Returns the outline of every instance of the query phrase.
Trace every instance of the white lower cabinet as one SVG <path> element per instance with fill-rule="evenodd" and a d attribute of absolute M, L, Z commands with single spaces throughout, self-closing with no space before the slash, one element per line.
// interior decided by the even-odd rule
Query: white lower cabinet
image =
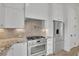
<path fill-rule="evenodd" d="M 47 55 L 53 53 L 53 39 L 51 38 L 52 39 L 47 39 Z"/>
<path fill-rule="evenodd" d="M 13 56 L 13 48 L 11 47 L 7 53 L 6 57 L 7 56 Z"/>
<path fill-rule="evenodd" d="M 27 56 L 27 43 L 16 43 L 18 44 L 14 44 L 9 51 L 8 50 L 7 56 Z"/>

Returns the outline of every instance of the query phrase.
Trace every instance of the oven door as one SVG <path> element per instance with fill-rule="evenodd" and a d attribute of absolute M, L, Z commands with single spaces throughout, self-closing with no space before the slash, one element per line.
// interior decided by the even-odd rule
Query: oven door
<path fill-rule="evenodd" d="M 41 56 L 39 55 L 43 56 L 46 55 L 46 50 L 47 52 L 46 48 L 47 50 L 47 46 L 44 42 L 43 44 L 37 44 L 33 46 L 29 46 L 28 49 L 28 56 Z"/>

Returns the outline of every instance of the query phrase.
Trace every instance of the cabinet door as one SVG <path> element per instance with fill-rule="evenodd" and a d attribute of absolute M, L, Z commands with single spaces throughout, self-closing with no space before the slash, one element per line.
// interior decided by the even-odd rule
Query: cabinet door
<path fill-rule="evenodd" d="M 20 9 L 24 8 L 24 3 L 4 3 L 5 7 L 16 8 L 16 9 Z"/>
<path fill-rule="evenodd" d="M 3 5 L 3 3 L 0 3 L 0 7 L 4 6 Z"/>
<path fill-rule="evenodd" d="M 13 56 L 22 56 L 26 55 L 26 51 L 27 51 L 25 43 L 17 43 L 19 44 L 15 44 L 11 47 L 13 47 Z"/>
<path fill-rule="evenodd" d="M 47 55 L 50 54 L 54 53 L 53 52 L 53 40 L 52 42 L 53 38 L 49 38 L 51 39 L 47 39 Z"/>
<path fill-rule="evenodd" d="M 0 4 L 0 28 L 3 28 L 4 22 L 4 6 L 3 8 Z"/>
<path fill-rule="evenodd" d="M 6 57 L 7 56 L 13 56 L 13 50 L 14 50 L 12 46 L 7 53 Z"/>
<path fill-rule="evenodd" d="M 26 4 L 25 7 L 25 16 L 29 18 L 34 18 L 43 20 L 47 20 L 48 18 L 48 4 L 44 4 L 40 3 L 41 4 L 33 3 L 29 3 L 31 4 Z"/>
<path fill-rule="evenodd" d="M 63 4 L 52 4 L 53 8 L 52 13 L 53 19 L 63 20 Z"/>
<path fill-rule="evenodd" d="M 5 28 L 24 28 L 24 10 L 22 9 L 17 9 L 5 7 Z"/>

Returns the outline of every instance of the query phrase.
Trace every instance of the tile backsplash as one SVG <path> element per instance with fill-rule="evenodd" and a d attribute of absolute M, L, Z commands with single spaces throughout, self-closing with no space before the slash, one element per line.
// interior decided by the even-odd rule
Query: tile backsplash
<path fill-rule="evenodd" d="M 26 36 L 45 36 L 46 33 L 42 30 L 44 30 L 44 21 L 40 20 L 37 20 L 30 19 L 26 20 L 25 24 L 25 28 Z"/>
<path fill-rule="evenodd" d="M 16 29 L 13 29 L 9 28 L 7 29 L 1 29 L 0 32 L 0 39 L 10 38 L 14 38 L 17 37 L 18 38 L 19 37 L 23 37 L 24 35 L 24 31 L 16 31 Z"/>

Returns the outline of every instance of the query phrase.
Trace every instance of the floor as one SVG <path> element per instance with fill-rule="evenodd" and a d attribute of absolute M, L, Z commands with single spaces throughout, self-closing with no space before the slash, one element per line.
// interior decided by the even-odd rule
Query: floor
<path fill-rule="evenodd" d="M 56 52 L 52 54 L 47 55 L 50 56 L 78 56 L 79 52 L 79 46 L 77 47 L 72 48 L 69 52 L 68 50 L 68 52 L 63 50 Z"/>

